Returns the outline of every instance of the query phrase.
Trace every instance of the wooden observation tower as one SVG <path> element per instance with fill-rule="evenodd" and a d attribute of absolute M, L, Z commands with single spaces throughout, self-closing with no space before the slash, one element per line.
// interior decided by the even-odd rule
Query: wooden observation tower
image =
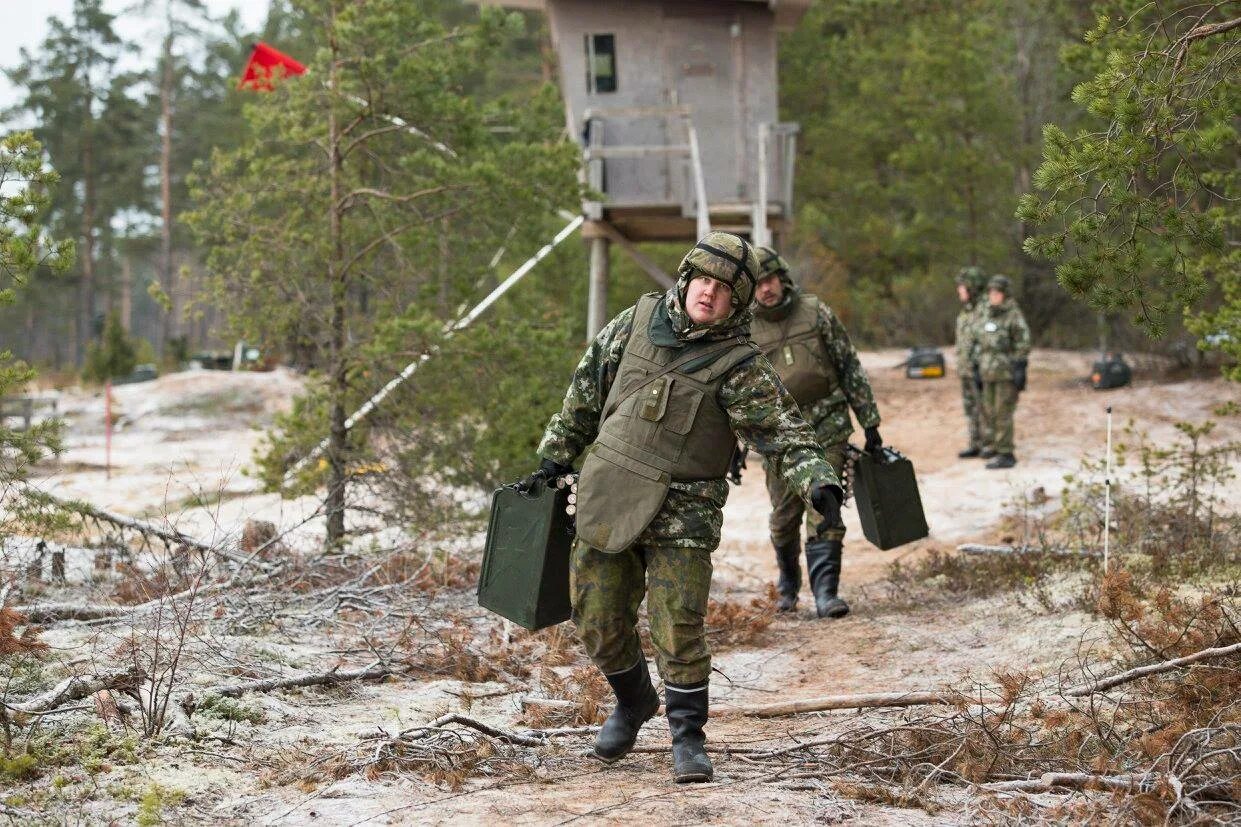
<path fill-rule="evenodd" d="M 787 227 L 792 209 L 796 124 L 778 122 L 777 33 L 795 27 L 811 3 L 805 0 L 483 0 L 512 8 L 543 10 L 548 16 L 553 46 L 557 52 L 568 130 L 582 145 L 584 181 L 603 198 L 583 203 L 583 235 L 591 246 L 588 333 L 591 337 L 605 324 L 610 248 L 615 243 L 661 285 L 670 286 L 671 278 L 636 248 L 641 241 L 693 241 L 715 228 L 745 235 L 758 244 L 770 243 Z"/>

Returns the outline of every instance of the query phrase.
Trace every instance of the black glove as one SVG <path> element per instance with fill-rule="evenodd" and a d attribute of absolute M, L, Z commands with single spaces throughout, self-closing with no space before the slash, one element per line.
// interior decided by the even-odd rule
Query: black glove
<path fill-rule="evenodd" d="M 864 451 L 875 456 L 883 446 L 883 441 L 877 426 L 864 428 L 865 440 Z"/>
<path fill-rule="evenodd" d="M 572 467 L 544 458 L 537 469 L 531 474 L 516 483 L 516 489 L 522 493 L 528 493 L 535 485 L 539 481 L 549 484 L 558 477 L 563 476 L 572 472 Z"/>
<path fill-rule="evenodd" d="M 1017 391 L 1021 392 L 1025 390 L 1027 383 L 1027 371 L 1028 363 L 1025 359 L 1014 361 L 1012 371 L 1013 371 L 1012 380 Z"/>
<path fill-rule="evenodd" d="M 841 503 L 843 499 L 843 491 L 838 485 L 816 484 L 811 490 L 811 502 L 815 511 L 824 518 L 817 530 L 821 533 L 825 528 L 836 527 L 843 525 L 841 514 Z"/>
<path fill-rule="evenodd" d="M 973 382 L 977 390 L 981 390 L 983 386 L 983 382 L 979 366 L 976 364 L 972 366 L 972 372 Z"/>
<path fill-rule="evenodd" d="M 731 460 L 727 478 L 733 485 L 741 485 L 741 471 L 747 467 L 746 462 L 746 457 L 748 450 L 743 443 L 738 443 L 734 450 Z"/>

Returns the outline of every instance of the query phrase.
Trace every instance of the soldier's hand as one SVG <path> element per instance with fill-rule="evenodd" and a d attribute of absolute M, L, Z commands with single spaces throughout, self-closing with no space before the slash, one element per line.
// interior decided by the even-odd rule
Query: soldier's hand
<path fill-rule="evenodd" d="M 972 366 L 972 374 L 974 385 L 977 390 L 981 390 L 983 386 L 983 382 L 979 366 L 976 364 Z"/>
<path fill-rule="evenodd" d="M 1013 374 L 1012 381 L 1017 391 L 1021 392 L 1025 390 L 1027 383 L 1027 372 L 1028 364 L 1027 360 L 1016 360 L 1013 365 Z"/>
<path fill-rule="evenodd" d="M 747 467 L 746 462 L 746 457 L 748 450 L 743 443 L 737 443 L 730 461 L 730 467 L 727 477 L 730 482 L 735 485 L 741 485 L 741 471 Z"/>
<path fill-rule="evenodd" d="M 877 454 L 883 445 L 883 441 L 877 426 L 864 428 L 865 439 L 864 452 L 874 455 Z"/>
<path fill-rule="evenodd" d="M 558 477 L 566 475 L 572 471 L 572 467 L 544 458 L 537 469 L 532 473 L 517 483 L 515 487 L 520 493 L 528 493 L 535 485 L 539 481 L 549 484 Z"/>
<path fill-rule="evenodd" d="M 837 527 L 843 524 L 841 514 L 841 504 L 843 500 L 843 491 L 839 486 L 819 483 L 811 489 L 811 503 L 815 511 L 823 517 L 823 524 L 818 528 L 821 532 L 824 527 Z"/>

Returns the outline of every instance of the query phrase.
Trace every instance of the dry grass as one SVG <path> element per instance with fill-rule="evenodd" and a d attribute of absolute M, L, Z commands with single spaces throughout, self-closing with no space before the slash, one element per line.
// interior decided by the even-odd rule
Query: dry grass
<path fill-rule="evenodd" d="M 775 606 L 777 595 L 774 585 L 769 584 L 763 595 L 749 600 L 709 600 L 705 624 L 709 639 L 716 651 L 748 645 L 755 645 L 762 642 L 768 629 L 775 618 Z"/>

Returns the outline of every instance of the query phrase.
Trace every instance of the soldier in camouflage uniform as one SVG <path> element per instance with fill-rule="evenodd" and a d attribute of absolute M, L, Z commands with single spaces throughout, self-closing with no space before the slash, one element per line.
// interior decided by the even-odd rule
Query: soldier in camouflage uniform
<path fill-rule="evenodd" d="M 978 267 L 962 267 L 956 277 L 956 290 L 962 306 L 956 320 L 955 350 L 957 371 L 959 375 L 968 436 L 968 447 L 957 454 L 961 458 L 980 457 L 984 448 L 982 433 L 981 390 L 975 383 L 974 375 L 976 363 L 976 328 L 986 303 L 984 295 L 988 279 Z"/>
<path fill-rule="evenodd" d="M 984 455 L 994 457 L 986 464 L 989 469 L 1011 468 L 1015 465 L 1013 421 L 1018 395 L 1026 387 L 1028 359 L 1031 347 L 1030 331 L 1020 310 L 1011 296 L 1011 283 L 1005 275 L 994 275 L 988 283 L 988 304 L 983 310 L 976 328 L 977 346 L 977 381 L 981 391 L 983 413 Z"/>
<path fill-rule="evenodd" d="M 538 450 L 543 463 L 522 485 L 564 474 L 582 456 L 577 505 L 578 539 L 570 561 L 573 616 L 580 639 L 613 688 L 618 704 L 599 732 L 594 755 L 611 764 L 631 750 L 641 726 L 659 706 L 636 631 L 639 607 L 645 595 L 657 666 L 665 684 L 667 714 L 673 743 L 674 775 L 677 782 L 710 780 L 713 769 L 704 749 L 711 661 L 703 627 L 712 570 L 711 552 L 718 546 L 728 486 L 724 479 L 737 436 L 755 446 L 783 479 L 829 521 L 839 521 L 840 485 L 814 435 L 767 360 L 747 338 L 758 262 L 751 245 L 733 234 L 714 232 L 703 238 L 682 260 L 676 286 L 663 294 L 650 293 L 612 320 L 593 340 L 576 369 L 560 411 L 550 420 Z"/>
<path fill-rule="evenodd" d="M 835 473 L 842 473 L 848 439 L 853 430 L 849 412 L 851 408 L 864 430 L 866 451 L 876 451 L 883 445 L 879 432 L 880 417 L 867 376 L 843 325 L 828 306 L 815 296 L 800 290 L 792 281 L 786 261 L 771 247 L 760 247 L 760 272 L 750 336 L 775 368 L 816 433 L 816 437 Z M 794 611 L 801 585 L 801 521 L 806 512 L 807 534 L 806 553 L 810 584 L 819 617 L 843 617 L 850 609 L 838 593 L 845 528 L 843 522 L 827 526 L 821 536 L 815 537 L 816 516 L 806 511 L 801 498 L 769 464 L 767 468 L 767 486 L 772 507 L 769 526 L 779 570 L 779 611 Z"/>

